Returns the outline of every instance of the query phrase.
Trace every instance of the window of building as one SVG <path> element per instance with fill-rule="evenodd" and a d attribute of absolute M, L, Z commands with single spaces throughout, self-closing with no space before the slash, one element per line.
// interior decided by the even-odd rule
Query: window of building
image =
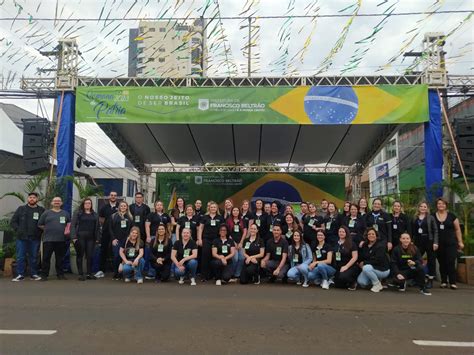
<path fill-rule="evenodd" d="M 135 193 L 137 190 L 137 182 L 133 180 L 129 179 L 127 179 L 127 197 L 133 197 Z"/>
<path fill-rule="evenodd" d="M 371 195 L 374 197 L 383 195 L 383 180 L 381 179 L 373 181 L 372 180 L 371 187 Z"/>
<path fill-rule="evenodd" d="M 143 58 L 138 58 L 137 62 L 139 63 L 143 63 Z"/>
<path fill-rule="evenodd" d="M 149 32 L 155 32 L 155 28 L 149 28 Z"/>
<path fill-rule="evenodd" d="M 137 69 L 137 74 L 142 74 L 143 73 L 143 69 L 142 68 L 138 68 L 140 69 Z"/>
<path fill-rule="evenodd" d="M 165 61 L 165 58 L 159 58 L 159 62 L 162 63 L 166 62 Z"/>
<path fill-rule="evenodd" d="M 165 52 L 165 48 L 159 48 L 159 52 L 164 53 Z"/>
<path fill-rule="evenodd" d="M 386 193 L 384 194 L 391 194 L 396 193 L 398 192 L 397 183 L 397 177 L 395 176 L 391 177 L 389 177 L 385 179 L 384 179 L 386 187 Z"/>
<path fill-rule="evenodd" d="M 372 163 L 374 165 L 376 165 L 382 163 L 382 155 L 380 151 L 375 157 Z"/>
<path fill-rule="evenodd" d="M 396 141 L 397 140 L 393 139 L 386 145 L 385 150 L 385 160 L 388 160 L 396 157 L 397 155 L 396 145 Z"/>
<path fill-rule="evenodd" d="M 144 49 L 145 48 L 138 48 L 137 51 L 138 55 L 139 54 L 143 53 Z"/>
<path fill-rule="evenodd" d="M 149 57 L 148 62 L 154 62 L 155 60 L 155 58 L 150 58 Z"/>
<path fill-rule="evenodd" d="M 158 30 L 163 33 L 164 32 L 166 32 L 166 28 L 162 27 Z"/>

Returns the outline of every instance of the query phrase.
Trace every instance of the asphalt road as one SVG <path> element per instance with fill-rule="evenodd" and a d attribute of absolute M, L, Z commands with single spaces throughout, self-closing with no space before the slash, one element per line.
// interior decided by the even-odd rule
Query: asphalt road
<path fill-rule="evenodd" d="M 129 284 L 105 279 L 95 281 L 79 282 L 72 278 L 66 281 L 52 280 L 46 283 L 27 281 L 15 283 L 0 278 L 0 329 L 19 330 L 58 330 L 55 335 L 0 335 L 0 354 L 78 354 L 82 353 L 149 354 L 155 353 L 196 354 L 307 354 L 312 353 L 401 354 L 423 353 L 436 354 L 473 354 L 474 348 L 428 347 L 414 345 L 413 339 L 474 342 L 474 288 L 465 286 L 457 291 L 434 289 L 431 297 L 421 295 L 413 288 L 404 293 L 385 291 L 377 295 L 363 289 L 354 292 L 333 289 L 325 291 L 315 287 L 304 289 L 295 285 L 239 285 L 231 284 L 220 287 L 207 283 L 193 287 L 176 283 L 156 284 L 149 282 L 143 285 Z"/>

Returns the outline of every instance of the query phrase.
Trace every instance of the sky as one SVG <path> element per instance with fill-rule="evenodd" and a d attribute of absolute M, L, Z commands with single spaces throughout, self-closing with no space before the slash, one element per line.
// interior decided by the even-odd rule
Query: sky
<path fill-rule="evenodd" d="M 39 50 L 52 50 L 58 37 L 75 36 L 82 54 L 80 75 L 104 77 L 126 76 L 127 66 L 128 29 L 138 27 L 138 19 L 152 17 L 191 17 L 201 15 L 208 2 L 205 17 L 214 18 L 207 27 L 210 66 L 208 76 L 245 76 L 247 71 L 246 47 L 248 28 L 242 28 L 248 20 L 232 19 L 218 21 L 218 17 L 256 16 L 254 31 L 258 31 L 258 37 L 254 35 L 252 69 L 254 76 L 307 75 L 347 75 L 402 74 L 414 60 L 404 60 L 402 53 L 411 50 L 420 51 L 423 35 L 427 32 L 442 32 L 447 34 L 456 29 L 468 14 L 464 13 L 439 14 L 430 16 L 424 14 L 400 16 L 357 16 L 352 19 L 352 14 L 401 13 L 432 11 L 474 10 L 474 2 L 466 0 L 362 0 L 359 8 L 358 0 L 137 0 L 0 0 L 0 84 L 2 89 L 18 89 L 21 76 L 38 78 L 37 68 L 49 69 L 55 63 L 40 54 Z M 471 19 L 449 36 L 445 46 L 449 74 L 473 74 L 473 27 Z M 94 124 L 76 124 L 76 134 L 88 140 L 88 157 L 106 167 L 123 165 L 124 157 L 103 132 Z M 13 103 L 35 113 L 45 112 L 51 118 L 53 105 L 52 100 L 0 100 Z M 347 15 L 343 17 L 298 18 L 294 16 L 307 15 Z M 261 18 L 280 15 L 292 18 Z"/>

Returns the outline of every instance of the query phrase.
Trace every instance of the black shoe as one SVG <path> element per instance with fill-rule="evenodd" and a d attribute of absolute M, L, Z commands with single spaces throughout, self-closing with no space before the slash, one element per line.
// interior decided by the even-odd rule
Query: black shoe
<path fill-rule="evenodd" d="M 89 274 L 86 276 L 87 280 L 97 280 L 97 279 L 94 275 L 90 274 Z"/>
<path fill-rule="evenodd" d="M 120 275 L 117 273 L 116 272 L 113 276 L 113 280 L 120 280 Z"/>
<path fill-rule="evenodd" d="M 399 286 L 398 291 L 403 292 L 405 292 L 406 291 L 407 283 L 405 280 L 402 285 Z"/>
<path fill-rule="evenodd" d="M 61 275 L 57 275 L 57 279 L 60 280 L 67 280 L 67 279 L 62 273 Z"/>
<path fill-rule="evenodd" d="M 355 282 L 349 286 L 348 289 L 350 291 L 355 291 L 357 288 L 357 282 Z"/>
<path fill-rule="evenodd" d="M 80 275 L 78 278 L 79 281 L 84 281 L 87 279 L 83 276 L 85 275 Z"/>
<path fill-rule="evenodd" d="M 287 284 L 288 283 L 288 279 L 286 276 L 282 278 L 282 284 Z"/>
<path fill-rule="evenodd" d="M 429 278 L 428 279 L 426 283 L 426 289 L 430 289 L 433 288 L 433 279 Z"/>
<path fill-rule="evenodd" d="M 276 279 L 276 277 L 275 276 L 271 276 L 268 280 L 268 283 L 275 283 Z"/>
<path fill-rule="evenodd" d="M 427 296 L 431 296 L 432 295 L 430 291 L 425 287 L 421 289 L 420 288 L 420 293 Z"/>

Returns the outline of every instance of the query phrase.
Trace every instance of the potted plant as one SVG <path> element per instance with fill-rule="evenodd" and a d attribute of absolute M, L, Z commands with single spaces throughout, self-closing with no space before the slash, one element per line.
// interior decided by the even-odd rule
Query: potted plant
<path fill-rule="evenodd" d="M 9 277 L 14 276 L 16 267 L 15 259 L 16 257 L 16 251 L 15 242 L 13 241 L 3 245 L 2 249 L 4 256 L 4 268 L 3 275 L 7 277 Z"/>

